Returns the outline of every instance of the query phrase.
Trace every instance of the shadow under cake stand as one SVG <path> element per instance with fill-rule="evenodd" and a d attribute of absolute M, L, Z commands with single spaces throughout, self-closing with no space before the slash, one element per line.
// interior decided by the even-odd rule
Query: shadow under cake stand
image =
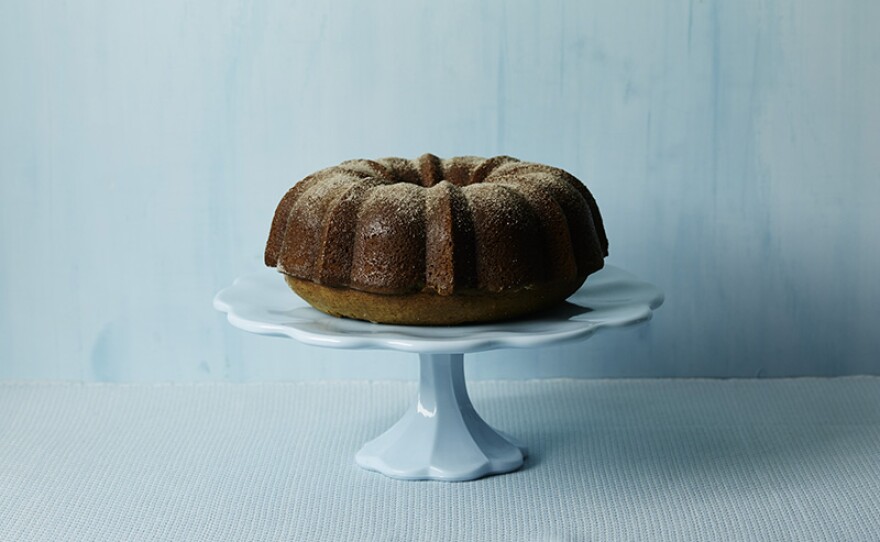
<path fill-rule="evenodd" d="M 633 325 L 650 320 L 653 311 L 663 303 L 664 295 L 658 288 L 617 267 L 606 265 L 602 270 L 590 276 L 585 284 L 564 303 L 526 318 L 497 323 L 444 327 L 386 325 L 333 317 L 315 310 L 291 291 L 276 270 L 270 269 L 240 277 L 216 295 L 213 307 L 226 313 L 231 325 L 253 333 L 288 337 L 310 345 L 350 349 L 384 349 L 418 353 L 420 358 L 419 392 L 416 402 L 399 421 L 383 434 L 365 444 L 356 455 L 356 463 L 362 467 L 399 479 L 461 481 L 513 471 L 522 466 L 528 449 L 513 438 L 489 426 L 474 409 L 467 392 L 463 366 L 464 354 L 502 348 L 535 348 L 586 339 L 599 330 Z"/>

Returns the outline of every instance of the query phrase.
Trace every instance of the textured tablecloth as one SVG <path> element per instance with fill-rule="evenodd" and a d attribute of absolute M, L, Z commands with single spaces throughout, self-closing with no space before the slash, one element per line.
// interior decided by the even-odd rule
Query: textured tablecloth
<path fill-rule="evenodd" d="M 532 454 L 521 471 L 466 483 L 401 482 L 359 469 L 352 460 L 360 445 L 393 424 L 415 396 L 413 382 L 320 382 L 273 384 L 137 385 L 44 383 L 0 383 L 0 541 L 146 540 L 212 541 L 233 540 L 454 541 L 658 540 L 880 540 L 880 377 L 833 379 L 747 380 L 572 380 L 471 382 L 473 403 L 489 422 L 528 443 Z"/>

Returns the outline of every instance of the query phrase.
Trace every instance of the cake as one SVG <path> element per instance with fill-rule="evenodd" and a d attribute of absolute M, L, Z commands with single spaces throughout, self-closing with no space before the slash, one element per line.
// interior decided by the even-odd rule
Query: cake
<path fill-rule="evenodd" d="M 312 306 L 331 315 L 384 323 L 423 325 L 447 325 L 510 319 L 552 306 L 575 292 L 590 274 L 602 268 L 608 245 L 600 213 L 592 194 L 578 179 L 561 169 L 504 156 L 491 158 L 465 157 L 442 159 L 427 153 L 416 159 L 390 158 L 348 161 L 315 173 L 294 184 L 277 206 L 265 252 L 265 264 L 280 270 L 289 286 Z"/>

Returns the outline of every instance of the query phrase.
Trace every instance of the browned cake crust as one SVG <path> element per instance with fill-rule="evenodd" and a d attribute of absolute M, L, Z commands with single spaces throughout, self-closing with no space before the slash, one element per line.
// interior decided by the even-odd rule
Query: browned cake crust
<path fill-rule="evenodd" d="M 602 268 L 608 245 L 599 209 L 588 189 L 574 177 L 560 169 L 503 156 L 492 158 L 462 157 L 443 160 L 428 153 L 414 160 L 395 158 L 349 161 L 306 177 L 287 192 L 276 210 L 265 252 L 266 264 L 277 268 L 296 292 L 317 308 L 329 313 L 378 322 L 435 325 L 512 318 L 563 300 L 581 285 L 588 275 Z"/>
<path fill-rule="evenodd" d="M 491 293 L 478 290 L 471 290 L 454 295 L 444 296 L 429 292 L 395 295 L 374 294 L 350 289 L 328 287 L 306 280 L 284 275 L 287 284 L 301 297 L 318 310 L 331 315 L 388 324 L 427 325 L 450 325 L 511 319 L 553 306 L 574 293 L 582 283 L 583 279 L 542 284 L 532 288 L 509 292 Z"/>

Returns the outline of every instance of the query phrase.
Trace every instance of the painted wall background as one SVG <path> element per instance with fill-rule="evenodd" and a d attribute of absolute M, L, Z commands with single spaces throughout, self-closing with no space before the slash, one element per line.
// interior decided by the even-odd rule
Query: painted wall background
<path fill-rule="evenodd" d="M 877 239 L 880 222 L 880 2 L 787 0 L 705 1 L 354 2 L 242 1 L 0 1 L 0 377 L 105 380 L 257 380 L 336 377 L 415 377 L 414 355 L 326 350 L 237 331 L 210 307 L 214 293 L 242 273 L 258 269 L 273 207 L 289 185 L 313 171 L 352 157 L 505 154 L 564 167 L 589 184 L 603 209 L 612 245 L 610 261 L 664 287 L 668 299 L 651 324 L 634 331 L 607 333 L 580 345 L 540 350 L 491 352 L 472 356 L 468 370 L 472 377 L 599 376 L 760 376 L 880 373 L 880 252 Z"/>

